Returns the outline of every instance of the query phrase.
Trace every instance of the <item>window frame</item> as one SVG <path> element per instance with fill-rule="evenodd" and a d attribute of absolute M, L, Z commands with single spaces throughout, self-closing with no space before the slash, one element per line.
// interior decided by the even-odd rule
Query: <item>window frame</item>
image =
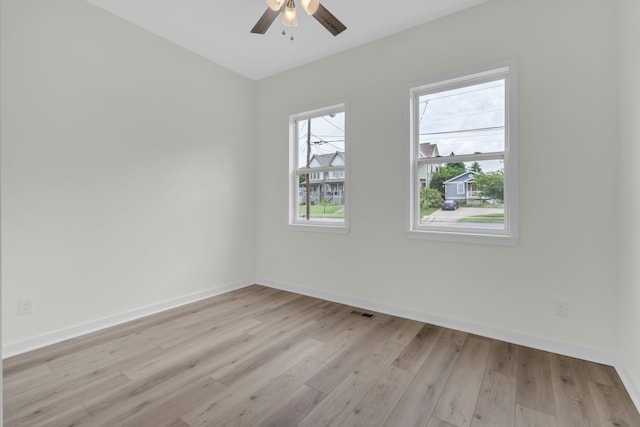
<path fill-rule="evenodd" d="M 288 226 L 289 230 L 337 233 L 347 233 L 349 228 L 349 178 L 349 121 L 348 102 L 344 100 L 289 115 L 289 203 Z M 298 128 L 297 123 L 302 120 L 306 120 L 324 116 L 335 113 L 344 113 L 344 166 L 320 167 L 307 168 L 298 166 Z M 298 195 L 299 189 L 299 175 L 309 173 L 324 173 L 328 178 L 329 172 L 337 170 L 343 171 L 344 221 L 339 223 L 319 220 L 309 221 L 299 219 Z"/>
<path fill-rule="evenodd" d="M 470 243 L 505 245 L 515 246 L 519 240 L 518 211 L 518 164 L 517 64 L 515 60 L 508 60 L 442 76 L 409 85 L 408 90 L 408 152 L 407 219 L 406 231 L 409 238 Z M 418 171 L 420 164 L 433 164 L 433 161 L 419 158 L 419 145 L 420 141 L 418 111 L 417 107 L 420 96 L 501 79 L 505 79 L 505 144 L 503 152 L 470 154 L 438 157 L 438 163 L 460 162 L 504 159 L 504 195 L 505 215 L 504 230 L 487 230 L 470 227 L 443 228 L 419 224 L 420 216 L 420 185 Z"/>

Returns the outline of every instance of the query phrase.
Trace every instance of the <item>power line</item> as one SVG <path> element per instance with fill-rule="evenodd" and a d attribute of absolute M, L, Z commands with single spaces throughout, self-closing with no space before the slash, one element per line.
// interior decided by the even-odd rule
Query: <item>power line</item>
<path fill-rule="evenodd" d="M 477 132 L 492 131 L 506 128 L 503 126 L 496 126 L 494 127 L 474 128 L 470 129 L 454 130 L 438 132 L 424 133 L 420 133 L 420 136 L 441 135 L 460 133 Z"/>
<path fill-rule="evenodd" d="M 345 131 L 337 125 L 331 121 L 326 118 L 326 116 L 322 116 L 321 118 L 334 127 L 344 134 Z"/>
<path fill-rule="evenodd" d="M 430 100 L 437 100 L 457 96 L 464 95 L 485 90 L 492 89 L 500 87 L 504 87 L 504 83 L 499 84 L 492 86 L 488 86 L 484 87 L 470 86 L 477 88 L 468 91 L 463 92 L 449 93 L 454 90 L 449 90 L 441 92 L 435 92 L 443 94 L 450 93 L 447 95 L 443 95 L 438 97 L 428 97 L 430 94 L 425 95 L 421 95 L 420 98 L 427 97 L 429 98 L 425 101 L 419 103 L 424 103 Z M 503 80 L 500 81 L 503 82 Z"/>

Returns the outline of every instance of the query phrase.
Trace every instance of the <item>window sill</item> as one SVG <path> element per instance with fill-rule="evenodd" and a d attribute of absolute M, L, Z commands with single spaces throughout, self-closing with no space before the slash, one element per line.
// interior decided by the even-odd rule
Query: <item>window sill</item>
<path fill-rule="evenodd" d="M 458 232 L 442 231 L 420 230 L 410 230 L 406 232 L 408 238 L 412 239 L 440 241 L 462 243 L 482 244 L 504 246 L 516 246 L 519 241 L 518 237 L 512 234 L 495 234 L 475 233 L 472 231 Z"/>
<path fill-rule="evenodd" d="M 316 224 L 289 224 L 288 227 L 289 230 L 295 231 L 318 232 L 325 233 L 348 234 L 348 228 L 345 224 L 337 225 L 333 225 L 325 223 L 320 223 Z"/>

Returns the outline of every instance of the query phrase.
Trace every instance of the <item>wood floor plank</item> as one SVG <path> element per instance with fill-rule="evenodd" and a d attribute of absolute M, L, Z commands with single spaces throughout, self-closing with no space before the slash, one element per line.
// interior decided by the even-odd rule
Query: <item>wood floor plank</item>
<path fill-rule="evenodd" d="M 423 323 L 408 319 L 404 319 L 404 322 L 401 323 L 397 329 L 393 332 L 389 338 L 389 340 L 394 341 L 406 346 L 414 339 L 419 332 L 424 327 Z"/>
<path fill-rule="evenodd" d="M 137 361 L 152 358 L 164 352 L 160 349 L 156 348 L 148 350 L 142 350 L 130 353 L 127 358 L 120 358 L 117 363 L 106 364 L 96 369 L 91 369 L 83 363 L 63 369 L 53 371 L 48 375 L 33 379 L 31 383 L 25 384 L 19 388 L 13 389 L 17 391 L 5 397 L 5 403 L 12 408 L 18 408 L 31 405 L 35 402 L 42 403 L 61 398 L 67 398 L 69 393 L 74 393 L 87 385 L 91 386 L 117 374 L 129 363 L 135 364 Z"/>
<path fill-rule="evenodd" d="M 367 321 L 363 319 L 358 319 L 360 323 L 351 327 L 350 325 L 346 325 L 347 328 L 335 336 L 322 347 L 314 356 L 317 360 L 327 363 L 336 358 L 340 354 L 345 351 L 356 341 L 364 335 L 372 330 L 376 325 L 375 323 Z"/>
<path fill-rule="evenodd" d="M 256 319 L 267 324 L 279 321 L 280 320 L 286 320 L 294 316 L 321 306 L 327 306 L 331 303 L 315 298 L 298 295 L 298 297 L 290 301 L 275 308 L 264 310 L 262 313 L 252 316 Z M 257 334 L 262 331 L 256 331 Z"/>
<path fill-rule="evenodd" d="M 273 359 L 281 358 L 283 354 L 298 350 L 305 351 L 310 348 L 318 348 L 325 343 L 306 337 L 306 331 L 303 327 L 294 334 L 283 336 L 264 345 L 264 347 L 248 355 L 244 355 L 236 359 L 232 362 L 214 371 L 211 375 L 224 384 L 230 385 L 254 371 L 259 369 Z"/>
<path fill-rule="evenodd" d="M 200 369 L 184 373 L 180 370 L 171 371 L 153 377 L 145 381 L 131 382 L 124 387 L 114 389 L 104 395 L 83 401 L 83 405 L 94 418 L 95 425 L 101 425 L 120 426 L 132 419 L 149 407 L 160 405 L 168 394 L 173 393 L 177 390 L 186 390 L 195 383 L 202 380 L 210 380 L 205 374 L 205 370 Z M 227 387 L 215 380 L 215 393 L 220 393 Z"/>
<path fill-rule="evenodd" d="M 261 344 L 258 340 L 244 333 L 246 326 L 256 324 L 250 319 L 246 321 L 241 321 L 222 330 L 214 330 L 207 334 L 197 333 L 192 340 L 178 347 L 171 347 L 162 354 L 156 357 L 151 357 L 136 364 L 131 364 L 123 369 L 123 373 L 133 380 L 146 377 L 170 367 L 185 363 L 189 365 L 202 358 L 216 358 L 217 362 L 222 363 L 224 355 L 233 356 L 235 351 L 242 347 L 244 351 L 247 346 L 260 346 Z"/>
<path fill-rule="evenodd" d="M 614 383 L 614 387 L 616 390 L 616 395 L 620 401 L 621 404 L 626 408 L 626 412 L 630 414 L 633 418 L 632 426 L 634 422 L 640 426 L 640 408 L 635 406 L 629 394 L 618 374 L 614 368 L 608 365 L 607 368 L 610 378 L 612 378 Z M 604 366 L 595 364 L 601 368 Z"/>
<path fill-rule="evenodd" d="M 458 427 L 454 425 L 441 420 L 436 417 L 431 417 L 428 424 L 427 423 L 427 427 Z"/>
<path fill-rule="evenodd" d="M 216 427 L 236 427 L 249 426 L 253 425 L 284 401 L 287 401 L 291 395 L 302 388 L 304 382 L 312 376 L 322 368 L 324 364 L 310 357 L 308 357 L 281 375 L 273 379 L 266 385 L 258 390 L 216 419 Z"/>
<path fill-rule="evenodd" d="M 275 425 L 281 427 L 305 427 L 355 425 L 403 427 L 503 427 L 640 426 L 640 415 L 614 368 L 379 313 L 368 319 L 350 313 L 357 308 L 255 285 L 173 309 L 4 360 L 4 426 L 174 427 Z"/>
<path fill-rule="evenodd" d="M 520 346 L 502 341 L 493 340 L 491 343 L 491 348 L 487 364 L 487 369 L 491 371 L 501 373 L 508 376 L 516 377 L 518 370 L 518 362 Z"/>
<path fill-rule="evenodd" d="M 92 418 L 83 406 L 75 406 L 66 410 L 65 410 L 43 420 L 37 421 L 31 421 L 27 424 L 22 424 L 31 427 L 61 427 L 78 426 L 84 423 L 91 423 Z M 10 425 L 4 424 L 8 427 Z"/>
<path fill-rule="evenodd" d="M 409 427 L 426 425 L 431 417 L 447 381 L 459 356 L 462 347 L 467 337 L 467 333 L 451 330 L 445 330 L 438 341 L 437 345 L 423 364 L 385 423 L 389 427 L 402 426 Z"/>
<path fill-rule="evenodd" d="M 490 348 L 490 342 L 471 336 L 464 343 L 457 361 L 440 398 L 433 415 L 439 419 L 461 427 L 467 427 L 471 424 L 483 377 Z"/>
<path fill-rule="evenodd" d="M 171 421 L 167 423 L 165 427 L 191 427 L 179 418 L 172 420 Z"/>
<path fill-rule="evenodd" d="M 208 305 L 197 310 L 192 311 L 187 315 L 174 319 L 171 323 L 186 329 L 192 332 L 196 332 L 201 328 L 211 325 L 223 325 L 232 320 L 236 321 L 255 317 L 256 313 L 260 313 L 280 306 L 296 298 L 296 295 L 287 292 L 265 288 L 265 290 L 255 294 L 246 295 L 228 300 L 221 304 L 213 305 Z"/>
<path fill-rule="evenodd" d="M 516 405 L 515 418 L 515 427 L 565 427 L 559 425 L 557 422 L 556 417 L 531 409 L 525 407 L 521 405 Z"/>
<path fill-rule="evenodd" d="M 384 342 L 396 334 L 402 327 L 405 323 L 402 319 L 396 318 L 388 318 L 383 322 L 366 334 L 362 336 L 334 359 L 311 379 L 307 383 L 310 387 L 328 394 L 350 374 L 368 355 L 374 352 Z"/>
<path fill-rule="evenodd" d="M 147 404 L 141 407 L 136 407 L 135 411 L 125 415 L 121 414 L 119 418 L 105 420 L 98 418 L 93 420 L 94 423 L 100 422 L 106 425 L 117 425 L 120 427 L 136 427 L 146 425 L 157 427 L 167 427 L 185 422 L 178 418 L 183 412 L 208 400 L 212 394 L 224 392 L 227 387 L 210 377 L 202 377 L 194 380 L 184 387 L 168 390 L 158 399 Z"/>
<path fill-rule="evenodd" d="M 140 338 L 141 334 L 134 337 L 130 336 L 110 342 L 101 344 L 89 349 L 83 350 L 58 359 L 47 364 L 54 372 L 58 371 L 69 370 L 73 367 L 73 371 L 77 374 L 103 369 L 108 366 L 117 365 L 124 361 L 131 359 L 133 355 L 126 349 L 134 347 L 142 351 L 148 351 L 156 353 L 160 353 L 164 351 L 154 344 L 156 340 L 149 338 Z M 184 334 L 186 331 L 178 331 L 178 334 Z"/>
<path fill-rule="evenodd" d="M 38 381 L 38 379 L 51 375 L 53 370 L 46 364 L 39 364 L 26 368 L 17 375 L 15 373 L 9 377 L 3 377 L 3 382 L 4 386 L 14 389 L 20 389 L 24 390 L 24 386 Z"/>
<path fill-rule="evenodd" d="M 365 321 L 368 319 L 362 318 L 358 318 L 350 313 L 350 308 L 336 303 L 333 303 L 326 307 L 325 313 L 320 315 L 314 320 L 316 327 L 311 330 L 309 336 L 323 342 L 327 342 L 334 338 L 335 335 L 349 328 L 351 323 L 355 323 L 357 321 Z"/>
<path fill-rule="evenodd" d="M 245 333 L 250 329 L 260 325 L 260 321 L 247 316 L 241 318 L 228 316 L 226 319 L 219 320 L 207 319 L 196 326 L 191 326 L 185 329 L 189 332 L 180 336 L 168 338 L 164 337 L 158 343 L 158 347 L 168 350 L 179 346 L 182 347 L 190 344 L 197 340 L 207 340 L 213 338 L 220 340 L 224 340 L 226 335 L 233 334 L 238 332 Z"/>
<path fill-rule="evenodd" d="M 488 369 L 488 365 L 483 378 L 481 387 L 471 425 L 473 427 L 512 427 L 514 424 L 515 410 L 514 412 L 517 381 L 517 377 L 508 375 Z"/>
<path fill-rule="evenodd" d="M 324 400 L 299 423 L 299 427 L 336 426 L 340 425 L 378 380 L 402 349 L 400 344 L 388 341 L 384 343 L 381 347 L 363 360 L 345 379 L 330 392 Z"/>
<path fill-rule="evenodd" d="M 391 366 L 375 385 L 374 385 L 340 426 L 346 427 L 371 427 L 382 426 L 384 422 L 416 374 L 394 366 Z"/>
<path fill-rule="evenodd" d="M 557 420 L 560 425 L 578 425 L 588 427 L 600 427 L 601 425 L 595 405 L 592 399 L 587 380 L 581 376 L 581 371 L 578 366 L 579 361 L 565 356 L 550 354 L 549 358 L 551 370 L 554 397 L 556 402 L 556 416 Z"/>
<path fill-rule="evenodd" d="M 261 369 L 254 370 L 243 376 L 227 387 L 224 392 L 213 395 L 209 401 L 204 404 L 190 410 L 180 417 L 192 427 L 210 425 L 222 414 L 230 410 L 240 402 L 249 397 L 257 390 L 265 386 L 274 378 L 284 373 L 292 366 L 314 353 L 321 346 L 318 341 L 306 338 L 297 345 L 287 350 L 277 357 L 273 358 L 262 365 Z"/>
<path fill-rule="evenodd" d="M 554 416 L 556 415 L 555 397 L 554 397 L 548 353 L 530 348 L 525 347 L 521 347 L 519 353 L 518 362 L 519 360 L 518 377 L 516 395 L 516 403 L 525 407 Z"/>
<path fill-rule="evenodd" d="M 625 414 L 630 418 L 625 421 L 633 425 L 635 419 L 640 419 L 640 408 L 636 408 L 629 394 L 617 373 L 613 367 L 584 361 L 580 361 L 585 377 L 589 378 L 593 383 L 607 385 L 613 388 L 614 393 L 617 400 L 621 406 L 621 412 Z M 636 423 L 640 426 L 640 422 Z"/>
<path fill-rule="evenodd" d="M 102 378 L 89 380 L 84 378 L 82 383 L 76 383 L 76 387 L 60 387 L 45 396 L 41 395 L 18 403 L 12 401 L 6 402 L 4 418 L 7 424 L 18 422 L 33 425 L 46 422 L 62 413 L 73 412 L 74 408 L 81 407 L 83 400 L 103 395 L 113 389 L 129 383 L 129 379 L 117 371 Z"/>
<path fill-rule="evenodd" d="M 625 405 L 618 394 L 618 390 L 613 386 L 589 382 L 589 390 L 597 410 L 600 422 L 603 427 L 633 427 L 633 419 L 637 418 L 632 410 Z"/>
<path fill-rule="evenodd" d="M 433 325 L 423 325 L 422 327 L 408 344 L 403 351 L 398 357 L 394 363 L 395 366 L 414 372 L 416 372 L 428 356 L 442 334 L 444 329 Z"/>
<path fill-rule="evenodd" d="M 126 400 L 120 400 L 116 401 L 106 409 L 101 409 L 100 411 L 90 410 L 92 417 L 87 423 L 78 423 L 79 427 L 103 426 L 136 427 L 143 425 L 162 427 L 167 423 L 173 423 L 186 405 L 194 405 L 207 399 L 210 395 L 223 392 L 227 387 L 209 377 L 194 378 L 187 381 L 177 376 L 161 386 L 152 388 L 140 394 L 130 394 Z"/>
<path fill-rule="evenodd" d="M 256 426 L 267 427 L 296 426 L 298 421 L 304 417 L 324 399 L 327 395 L 306 385 L 302 385 L 299 390 L 294 393 L 287 401 L 255 424 Z"/>

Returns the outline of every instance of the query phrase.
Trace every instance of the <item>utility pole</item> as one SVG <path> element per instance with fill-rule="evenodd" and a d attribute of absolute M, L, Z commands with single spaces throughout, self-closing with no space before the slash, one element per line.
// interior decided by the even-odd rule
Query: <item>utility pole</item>
<path fill-rule="evenodd" d="M 309 117 L 307 127 L 307 158 L 306 167 L 308 168 L 310 167 L 311 153 L 311 120 Z M 310 173 L 307 172 L 306 177 L 306 219 L 309 220 L 310 218 Z"/>

